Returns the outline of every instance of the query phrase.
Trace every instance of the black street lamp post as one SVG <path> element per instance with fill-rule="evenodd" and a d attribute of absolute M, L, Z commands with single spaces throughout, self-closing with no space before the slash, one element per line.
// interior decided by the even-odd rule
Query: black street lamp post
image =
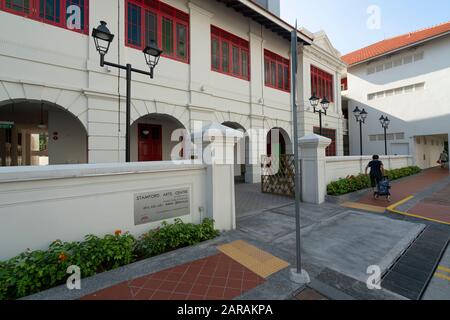
<path fill-rule="evenodd" d="M 309 99 L 310 103 L 314 110 L 314 113 L 319 113 L 320 131 L 320 135 L 324 135 L 323 134 L 322 115 L 327 115 L 327 111 L 330 103 L 328 99 L 325 96 L 320 102 L 320 98 L 316 96 L 316 93 L 313 93 L 312 97 Z M 317 109 L 317 108 L 319 104 L 319 100 L 322 108 L 321 109 Z"/>
<path fill-rule="evenodd" d="M 389 127 L 390 121 L 388 117 L 381 116 L 381 118 L 379 119 L 382 126 L 384 130 L 384 135 L 385 149 L 385 153 L 386 157 L 388 155 L 387 138 L 387 130 Z"/>
<path fill-rule="evenodd" d="M 149 72 L 133 68 L 131 64 L 122 65 L 105 61 L 105 57 L 114 38 L 114 36 L 107 27 L 107 22 L 101 21 L 99 26 L 93 29 L 92 36 L 95 42 L 96 48 L 100 55 L 100 66 L 109 66 L 120 69 L 126 70 L 126 83 L 127 81 L 126 90 L 126 162 L 131 162 L 130 151 L 130 133 L 131 111 L 131 81 L 133 72 L 149 76 L 153 80 L 154 70 L 163 51 L 159 48 L 158 48 L 155 42 L 151 41 L 149 45 L 143 51 L 147 65 L 149 66 L 150 70 Z"/>
<path fill-rule="evenodd" d="M 365 109 L 360 110 L 357 106 L 353 112 L 357 122 L 359 123 L 360 129 L 360 155 L 363 156 L 363 150 L 362 131 L 362 124 L 364 124 L 367 118 L 368 114 L 365 110 Z"/>

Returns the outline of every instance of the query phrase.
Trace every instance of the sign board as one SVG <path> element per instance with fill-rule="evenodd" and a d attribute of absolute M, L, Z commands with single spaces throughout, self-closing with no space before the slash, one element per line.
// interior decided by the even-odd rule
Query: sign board
<path fill-rule="evenodd" d="M 0 121 L 0 129 L 12 129 L 14 125 L 14 122 L 12 122 Z"/>
<path fill-rule="evenodd" d="M 134 194 L 134 215 L 135 225 L 139 225 L 183 216 L 190 215 L 190 192 L 189 188 L 181 188 L 177 189 L 140 193 Z"/>

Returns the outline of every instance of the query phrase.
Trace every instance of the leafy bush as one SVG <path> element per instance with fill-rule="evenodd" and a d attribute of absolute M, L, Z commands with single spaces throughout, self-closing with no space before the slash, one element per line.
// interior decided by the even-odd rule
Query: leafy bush
<path fill-rule="evenodd" d="M 180 220 L 176 220 L 175 224 L 168 224 L 164 222 L 162 227 L 149 232 L 137 240 L 131 235 L 127 233 L 123 234 L 119 229 L 112 235 L 107 235 L 102 238 L 92 235 L 86 236 L 84 242 L 63 242 L 59 240 L 52 243 L 47 250 L 27 251 L 7 261 L 0 261 L 0 300 L 15 299 L 42 291 L 64 283 L 69 275 L 65 272 L 69 266 L 74 265 L 80 267 L 82 279 L 99 273 L 126 265 L 141 259 L 153 256 L 182 247 L 192 245 L 216 237 L 219 233 L 214 227 L 213 220 L 205 219 L 201 225 L 185 224 Z"/>
<path fill-rule="evenodd" d="M 136 252 L 142 257 L 146 258 L 150 257 L 179 248 L 188 246 L 211 239 L 219 235 L 218 231 L 214 229 L 214 222 L 210 219 L 205 219 L 200 225 L 190 224 L 184 224 L 180 219 L 176 219 L 174 224 L 170 225 L 164 222 L 163 222 L 162 227 L 151 231 L 143 235 L 136 244 Z"/>
<path fill-rule="evenodd" d="M 331 183 L 327 187 L 327 193 L 330 195 L 337 196 L 346 194 L 354 192 L 365 189 L 370 187 L 370 177 L 363 174 L 356 176 L 350 176 Z M 385 175 L 387 175 L 390 180 L 396 180 L 404 177 L 413 175 L 421 172 L 420 168 L 416 166 L 412 166 L 403 168 L 390 170 L 385 170 Z"/>

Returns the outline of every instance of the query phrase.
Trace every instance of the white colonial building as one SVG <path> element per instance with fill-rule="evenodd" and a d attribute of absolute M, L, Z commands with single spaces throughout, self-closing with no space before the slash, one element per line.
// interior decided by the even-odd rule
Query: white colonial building
<path fill-rule="evenodd" d="M 450 23 L 445 23 L 437 26 L 388 39 L 344 56 L 343 60 L 348 64 L 348 73 L 343 82 L 343 108 L 349 122 L 349 146 L 351 155 L 360 155 L 360 136 L 359 127 L 352 114 L 355 107 L 364 108 L 368 113 L 368 118 L 363 127 L 363 154 L 385 154 L 384 131 L 379 121 L 381 116 L 387 116 L 391 121 L 387 133 L 388 151 L 389 155 L 402 154 L 409 154 L 413 156 L 417 165 L 423 168 L 438 166 L 437 161 L 444 148 L 448 149 L 448 138 L 450 131 Z"/>
<path fill-rule="evenodd" d="M 293 27 L 279 18 L 279 1 L 220 0 L 72 0 L 38 1 L 0 0 L 0 154 L 2 166 L 124 162 L 126 122 L 125 103 L 125 73 L 109 67 L 100 67 L 98 55 L 90 32 L 102 21 L 107 21 L 109 30 L 116 35 L 105 60 L 122 64 L 131 63 L 134 68 L 148 70 L 141 50 L 153 39 L 164 52 L 155 70 L 155 79 L 133 73 L 131 123 L 131 161 L 157 161 L 173 159 L 172 149 L 182 138 L 171 135 L 177 128 L 193 132 L 196 121 L 222 124 L 247 132 L 251 129 L 281 129 L 280 152 L 292 153 L 291 71 L 290 34 Z M 324 119 L 324 134 L 333 140 L 327 155 L 343 155 L 343 138 L 345 122 L 342 115 L 340 83 L 345 65 L 323 32 L 314 34 L 302 29 L 297 32 L 300 44 L 299 60 L 301 64 L 298 90 L 300 136 L 317 131 L 318 117 L 309 106 L 309 98 L 314 91 L 332 101 L 328 114 Z M 247 182 L 259 182 L 261 165 L 250 161 L 247 153 L 247 164 L 235 173 L 244 177 Z M 267 152 L 266 145 L 271 146 L 266 133 L 257 144 L 265 147 L 258 149 L 257 159 Z M 191 156 L 181 148 L 174 158 L 186 158 Z M 256 149 L 251 146 L 245 152 Z"/>

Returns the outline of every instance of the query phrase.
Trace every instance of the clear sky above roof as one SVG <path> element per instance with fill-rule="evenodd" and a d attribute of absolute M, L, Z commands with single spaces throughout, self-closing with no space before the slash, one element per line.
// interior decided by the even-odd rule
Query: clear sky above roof
<path fill-rule="evenodd" d="M 429 27 L 445 22 L 450 21 L 450 0 L 340 0 L 281 0 L 281 17 L 292 24 L 298 19 L 298 24 L 313 32 L 323 29 L 327 34 L 335 47 L 343 54 L 356 50 L 387 38 Z"/>

